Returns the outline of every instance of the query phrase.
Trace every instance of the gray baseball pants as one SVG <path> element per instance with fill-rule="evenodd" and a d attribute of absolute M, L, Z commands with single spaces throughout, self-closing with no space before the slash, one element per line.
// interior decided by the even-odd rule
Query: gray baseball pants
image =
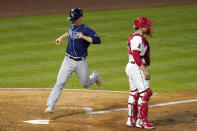
<path fill-rule="evenodd" d="M 89 70 L 88 66 L 87 59 L 82 60 L 80 61 L 76 61 L 66 56 L 65 57 L 62 64 L 58 74 L 57 80 L 55 85 L 52 90 L 51 94 L 49 95 L 47 103 L 47 107 L 49 107 L 53 108 L 57 102 L 59 98 L 63 88 L 69 78 L 72 74 L 74 72 L 76 73 L 81 83 L 84 88 L 89 88 L 97 79 L 98 81 L 98 75 L 94 74 L 96 73 L 91 73 L 93 74 L 89 76 Z"/>

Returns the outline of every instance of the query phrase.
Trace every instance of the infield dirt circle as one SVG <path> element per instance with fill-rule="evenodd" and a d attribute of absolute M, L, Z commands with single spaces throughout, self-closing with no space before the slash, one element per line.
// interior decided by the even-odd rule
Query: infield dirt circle
<path fill-rule="evenodd" d="M 130 93 L 125 92 L 118 92 L 83 90 L 64 90 L 55 108 L 55 112 L 52 114 L 45 114 L 44 112 L 47 98 L 51 90 L 52 89 L 0 89 L 0 131 L 75 131 L 139 131 L 144 129 L 126 126 L 127 114 L 127 101 Z M 122 0 L 124 1 L 116 0 L 86 0 L 84 3 L 84 0 L 73 1 L 59 0 L 58 2 L 54 0 L 32 0 L 0 0 L 0 17 L 7 17 L 24 16 L 63 13 L 67 12 L 74 7 L 80 7 L 86 11 L 93 11 L 110 10 L 123 9 L 140 8 L 155 7 L 197 4 L 197 0 L 143 0 L 139 1 L 135 0 Z M 197 131 L 197 101 L 182 103 L 171 105 L 159 106 L 151 107 L 149 110 L 149 119 L 156 127 L 155 131 Z M 152 96 L 149 104 L 152 105 L 169 102 L 173 102 L 189 100 L 197 100 L 197 90 L 192 91 L 168 93 L 156 94 Z M 30 120 L 50 120 L 49 124 L 32 124 L 23 122 Z M 108 110 L 108 112 L 93 114 L 98 111 L 105 111 Z M 114 111 L 120 108 L 124 110 Z"/>

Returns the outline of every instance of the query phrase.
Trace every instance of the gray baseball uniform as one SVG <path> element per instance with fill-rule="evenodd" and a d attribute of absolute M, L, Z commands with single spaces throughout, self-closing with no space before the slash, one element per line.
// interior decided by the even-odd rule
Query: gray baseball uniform
<path fill-rule="evenodd" d="M 98 74 L 95 72 L 93 72 L 89 77 L 89 70 L 87 62 L 87 59 L 82 60 L 80 61 L 76 61 L 72 59 L 67 56 L 66 55 L 62 64 L 58 74 L 57 81 L 49 97 L 47 102 L 47 106 L 54 107 L 54 106 L 58 100 L 60 96 L 61 92 L 64 87 L 64 86 L 68 79 L 72 74 L 74 72 L 75 72 L 80 80 L 81 83 L 84 88 L 89 88 L 97 79 L 98 81 Z"/>
<path fill-rule="evenodd" d="M 89 70 L 87 60 L 86 58 L 88 54 L 87 50 L 90 44 L 90 42 L 86 41 L 87 40 L 77 38 L 77 34 L 79 34 L 79 33 L 92 38 L 93 42 L 91 43 L 96 44 L 100 44 L 100 37 L 96 34 L 97 33 L 84 24 L 77 26 L 71 24 L 69 28 L 68 34 L 69 34 L 67 47 L 66 50 L 66 55 L 60 69 L 58 74 L 57 81 L 49 97 L 48 96 L 47 106 L 50 110 L 54 110 L 53 109 L 60 96 L 62 90 L 68 79 L 72 74 L 74 72 L 75 72 L 80 80 L 81 83 L 84 88 L 88 88 L 95 82 L 100 79 L 97 72 L 93 72 L 89 77 Z"/>

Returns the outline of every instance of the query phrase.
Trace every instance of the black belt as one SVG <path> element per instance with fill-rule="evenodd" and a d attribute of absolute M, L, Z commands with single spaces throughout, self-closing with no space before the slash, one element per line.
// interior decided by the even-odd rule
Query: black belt
<path fill-rule="evenodd" d="M 68 54 L 66 54 L 67 58 L 68 56 L 69 58 L 74 60 L 77 61 L 85 60 L 87 58 L 78 57 L 74 57 Z"/>

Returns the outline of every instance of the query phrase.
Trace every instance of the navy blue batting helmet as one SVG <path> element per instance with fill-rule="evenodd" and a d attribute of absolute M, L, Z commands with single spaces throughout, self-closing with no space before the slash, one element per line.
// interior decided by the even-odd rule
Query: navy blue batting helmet
<path fill-rule="evenodd" d="M 68 20 L 72 20 L 70 21 L 75 20 L 76 20 L 83 16 L 83 11 L 79 8 L 73 8 L 72 10 L 71 8 L 70 15 L 68 18 Z"/>

